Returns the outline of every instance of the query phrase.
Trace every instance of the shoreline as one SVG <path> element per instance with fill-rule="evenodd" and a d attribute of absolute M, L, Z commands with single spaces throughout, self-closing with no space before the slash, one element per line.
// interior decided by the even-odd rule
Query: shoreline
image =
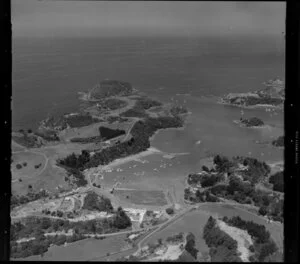
<path fill-rule="evenodd" d="M 244 124 L 238 120 L 233 120 L 233 123 L 238 124 L 236 125 L 240 125 L 238 126 L 242 128 L 257 129 L 270 129 L 273 127 L 271 126 L 266 124 L 259 126 L 248 126 Z"/>
<path fill-rule="evenodd" d="M 231 106 L 246 109 L 266 109 L 270 108 L 276 110 L 283 110 L 284 105 L 279 105 L 279 106 L 264 104 L 259 104 L 251 106 L 241 105 L 228 103 L 219 98 L 219 100 L 217 102 L 218 104 Z"/>

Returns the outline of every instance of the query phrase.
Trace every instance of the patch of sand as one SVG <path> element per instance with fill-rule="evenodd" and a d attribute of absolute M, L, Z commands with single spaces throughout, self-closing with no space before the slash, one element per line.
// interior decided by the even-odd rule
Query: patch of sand
<path fill-rule="evenodd" d="M 236 240 L 238 245 L 237 249 L 239 253 L 240 251 L 240 257 L 243 262 L 249 262 L 249 258 L 250 254 L 248 247 L 253 244 L 251 237 L 247 232 L 238 228 L 227 225 L 225 222 L 218 220 L 217 219 L 217 223 L 220 229 L 225 232 L 229 235 L 235 240 Z"/>
<path fill-rule="evenodd" d="M 167 246 L 167 250 L 159 250 L 154 253 L 158 254 L 159 255 L 153 258 L 147 259 L 147 261 L 164 260 L 177 260 L 182 253 L 183 251 L 180 246 L 183 244 L 179 244 L 177 245 L 169 245 Z"/>

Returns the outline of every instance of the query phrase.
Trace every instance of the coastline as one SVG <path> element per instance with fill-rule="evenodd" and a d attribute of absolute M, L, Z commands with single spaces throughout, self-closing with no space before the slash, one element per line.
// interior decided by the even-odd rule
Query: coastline
<path fill-rule="evenodd" d="M 264 104 L 259 104 L 251 106 L 241 105 L 228 103 L 226 102 L 221 98 L 219 98 L 219 100 L 217 102 L 218 104 L 231 106 L 240 108 L 245 109 L 265 109 L 270 108 L 276 110 L 283 110 L 283 105 L 277 105 L 279 106 Z"/>

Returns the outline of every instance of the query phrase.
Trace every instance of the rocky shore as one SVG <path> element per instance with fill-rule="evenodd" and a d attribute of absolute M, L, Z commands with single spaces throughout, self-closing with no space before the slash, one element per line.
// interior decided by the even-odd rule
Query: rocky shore
<path fill-rule="evenodd" d="M 219 103 L 246 108 L 272 108 L 283 109 L 283 105 L 285 97 L 284 88 L 284 82 L 279 79 L 274 79 L 264 83 L 266 87 L 262 89 L 252 92 L 244 93 L 230 93 L 224 96 L 219 99 Z"/>

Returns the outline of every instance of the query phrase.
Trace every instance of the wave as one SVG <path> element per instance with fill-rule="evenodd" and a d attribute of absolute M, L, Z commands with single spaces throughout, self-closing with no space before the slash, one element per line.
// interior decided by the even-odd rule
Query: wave
<path fill-rule="evenodd" d="M 191 94 L 189 93 L 176 93 L 176 96 L 191 96 Z"/>

